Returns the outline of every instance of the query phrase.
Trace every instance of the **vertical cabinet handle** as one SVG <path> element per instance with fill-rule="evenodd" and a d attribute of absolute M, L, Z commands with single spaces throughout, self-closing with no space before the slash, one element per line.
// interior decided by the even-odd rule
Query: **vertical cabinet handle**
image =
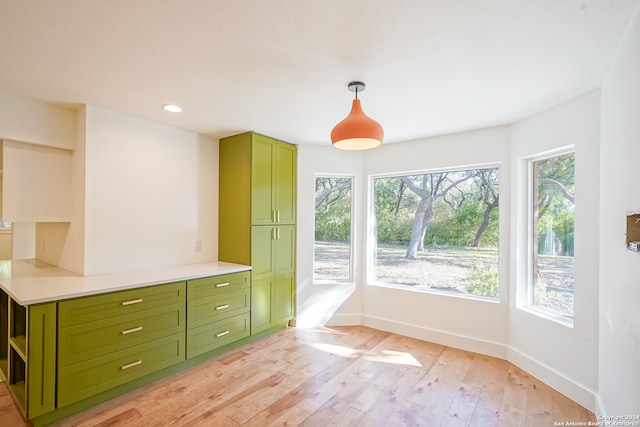
<path fill-rule="evenodd" d="M 272 229 L 272 240 L 278 240 L 280 237 L 280 231 L 279 227 L 276 227 Z"/>
<path fill-rule="evenodd" d="M 276 223 L 279 223 L 280 219 L 280 211 L 278 210 L 276 210 Z"/>
<path fill-rule="evenodd" d="M 132 305 L 135 304 L 143 302 L 143 299 L 139 298 L 141 299 L 137 299 L 121 302 L 122 306 Z"/>
<path fill-rule="evenodd" d="M 142 364 L 142 360 L 137 360 L 137 361 L 124 365 L 120 367 L 121 370 L 125 370 L 141 364 Z"/>
<path fill-rule="evenodd" d="M 214 334 L 217 336 L 215 337 L 221 337 L 226 335 L 230 333 L 230 331 L 229 330 L 225 330 L 225 331 L 218 333 Z"/>

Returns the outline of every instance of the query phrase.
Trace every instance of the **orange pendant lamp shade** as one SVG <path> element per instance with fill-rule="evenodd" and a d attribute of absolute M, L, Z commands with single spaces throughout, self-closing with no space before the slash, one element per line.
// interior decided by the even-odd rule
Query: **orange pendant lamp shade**
<path fill-rule="evenodd" d="M 348 89 L 356 92 L 356 99 L 353 100 L 352 109 L 348 116 L 334 127 L 331 133 L 331 138 L 333 146 L 339 149 L 348 150 L 364 150 L 374 148 L 381 145 L 384 134 L 382 126 L 363 112 L 360 101 L 357 97 L 357 92 L 364 89 L 364 84 L 359 82 L 351 82 Z"/>

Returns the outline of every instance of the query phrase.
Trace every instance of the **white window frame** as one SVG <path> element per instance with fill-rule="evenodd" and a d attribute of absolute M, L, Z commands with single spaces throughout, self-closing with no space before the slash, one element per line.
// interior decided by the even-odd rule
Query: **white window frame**
<path fill-rule="evenodd" d="M 368 176 L 367 207 L 367 234 L 366 273 L 366 285 L 382 287 L 412 292 L 435 294 L 455 298 L 459 298 L 491 303 L 500 304 L 503 297 L 502 274 L 502 249 L 498 246 L 498 280 L 499 292 L 496 298 L 470 294 L 460 294 L 428 288 L 413 288 L 407 285 L 375 281 L 375 258 L 377 242 L 375 218 L 375 195 L 374 180 L 380 178 L 396 177 L 447 172 L 458 172 L 476 169 L 498 169 L 500 176 L 499 193 L 503 193 L 502 187 L 503 171 L 501 162 L 490 162 L 487 163 L 415 170 L 374 174 Z M 499 237 L 499 243 L 502 243 L 502 237 Z M 499 219 L 499 224 L 504 220 Z"/>
<path fill-rule="evenodd" d="M 314 186 L 318 178 L 334 178 L 351 179 L 350 197 L 350 221 L 351 225 L 350 230 L 349 261 L 349 275 L 348 279 L 338 279 L 334 280 L 326 279 L 315 279 L 315 266 L 316 262 L 315 253 L 315 208 L 314 211 L 314 228 L 313 251 L 313 264 L 312 266 L 313 284 L 352 283 L 356 282 L 354 273 L 355 269 L 355 198 L 356 176 L 351 174 L 321 173 L 314 173 Z"/>
<path fill-rule="evenodd" d="M 526 180 L 526 192 L 527 196 L 526 205 L 526 225 L 527 229 L 526 240 L 526 260 L 524 261 L 526 274 L 524 290 L 524 298 L 517 299 L 522 302 L 518 307 L 523 310 L 535 315 L 571 328 L 574 326 L 575 308 L 575 280 L 574 283 L 574 316 L 572 317 L 541 308 L 533 304 L 534 286 L 535 286 L 533 278 L 535 266 L 533 265 L 534 253 L 534 217 L 533 213 L 534 205 L 533 197 L 534 193 L 533 170 L 533 163 L 573 153 L 575 155 L 576 150 L 574 144 L 525 158 L 527 175 Z"/>

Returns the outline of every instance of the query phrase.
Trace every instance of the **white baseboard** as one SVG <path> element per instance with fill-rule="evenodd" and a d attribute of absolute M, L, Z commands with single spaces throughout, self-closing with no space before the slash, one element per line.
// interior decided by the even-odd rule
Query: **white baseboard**
<path fill-rule="evenodd" d="M 420 326 L 372 316 L 362 315 L 362 325 L 418 339 L 482 354 L 504 359 L 506 359 L 507 353 L 507 347 L 503 344 L 461 335 L 453 334 L 449 332 L 427 328 Z"/>
<path fill-rule="evenodd" d="M 602 402 L 594 392 L 570 379 L 559 372 L 523 353 L 504 344 L 452 333 L 446 331 L 431 329 L 425 327 L 367 315 L 346 314 L 334 316 L 327 322 L 327 326 L 338 326 L 361 325 L 418 339 L 507 360 L 588 409 L 599 415 L 606 415 Z"/>
<path fill-rule="evenodd" d="M 607 419 L 608 414 L 601 399 L 601 398 L 600 394 L 596 394 L 596 407 L 594 412 L 597 416 L 601 416 L 605 419 Z"/>
<path fill-rule="evenodd" d="M 325 326 L 345 326 L 362 325 L 362 316 L 359 314 L 340 314 L 332 316 L 326 323 Z"/>
<path fill-rule="evenodd" d="M 568 378 L 561 373 L 523 353 L 513 348 L 509 347 L 507 360 L 517 366 L 526 371 L 561 393 L 593 412 L 596 412 L 596 394 L 584 386 Z"/>

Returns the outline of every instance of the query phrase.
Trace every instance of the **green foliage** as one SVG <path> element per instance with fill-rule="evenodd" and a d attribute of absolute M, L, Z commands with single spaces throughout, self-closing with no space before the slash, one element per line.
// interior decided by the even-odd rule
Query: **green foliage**
<path fill-rule="evenodd" d="M 425 237 L 425 245 L 456 246 L 472 246 L 477 232 L 482 222 L 485 209 L 485 205 L 480 201 L 470 201 L 462 204 L 459 208 L 454 210 L 444 202 L 440 202 L 436 204 L 434 218 L 427 230 Z M 491 212 L 489 226 L 482 236 L 481 245 L 484 247 L 497 247 L 499 235 L 498 212 L 497 208 Z"/>
<path fill-rule="evenodd" d="M 350 206 L 335 205 L 328 211 L 322 214 L 316 215 L 315 232 L 315 237 L 316 241 L 335 242 L 349 242 L 351 237 L 351 221 Z"/>
<path fill-rule="evenodd" d="M 489 297 L 497 298 L 499 293 L 498 276 L 498 270 L 487 268 L 481 265 L 479 265 L 470 270 L 465 279 L 468 284 L 465 291 L 470 294 Z"/>
<path fill-rule="evenodd" d="M 575 171 L 575 153 L 571 153 L 535 162 L 537 169 L 539 182 L 538 187 L 538 217 L 537 232 L 539 253 L 552 255 L 573 256 L 574 252 L 574 204 L 571 198 L 575 193 L 574 177 Z"/>
<path fill-rule="evenodd" d="M 377 213 L 376 220 L 377 241 L 382 244 L 403 245 L 407 245 L 410 238 L 413 221 L 413 216 L 406 212 L 397 215 L 389 211 L 382 210 Z"/>
<path fill-rule="evenodd" d="M 315 237 L 316 241 L 334 242 L 349 242 L 351 238 L 351 178 L 327 177 L 318 177 L 316 180 L 316 193 L 315 202 L 316 206 L 315 225 Z"/>
<path fill-rule="evenodd" d="M 407 191 L 400 177 L 392 177 L 388 178 L 380 178 L 375 180 L 375 197 L 376 225 L 377 241 L 382 244 L 389 244 L 404 245 L 408 244 L 410 238 L 413 221 L 413 217 L 417 204 L 417 197 L 412 193 Z"/>
<path fill-rule="evenodd" d="M 421 197 L 433 197 L 433 218 L 426 230 L 424 244 L 443 246 L 473 246 L 476 235 L 483 222 L 483 217 L 488 203 L 495 202 L 496 206 L 491 211 L 489 224 L 480 241 L 482 247 L 497 247 L 499 238 L 498 210 L 497 206 L 498 180 L 499 170 L 495 168 L 419 175 L 413 175 L 406 178 L 420 189 L 421 196 L 408 189 L 401 176 L 378 178 L 374 180 L 377 242 L 381 244 L 406 245 L 410 240 L 417 208 Z M 442 188 L 450 188 L 445 193 Z"/>

